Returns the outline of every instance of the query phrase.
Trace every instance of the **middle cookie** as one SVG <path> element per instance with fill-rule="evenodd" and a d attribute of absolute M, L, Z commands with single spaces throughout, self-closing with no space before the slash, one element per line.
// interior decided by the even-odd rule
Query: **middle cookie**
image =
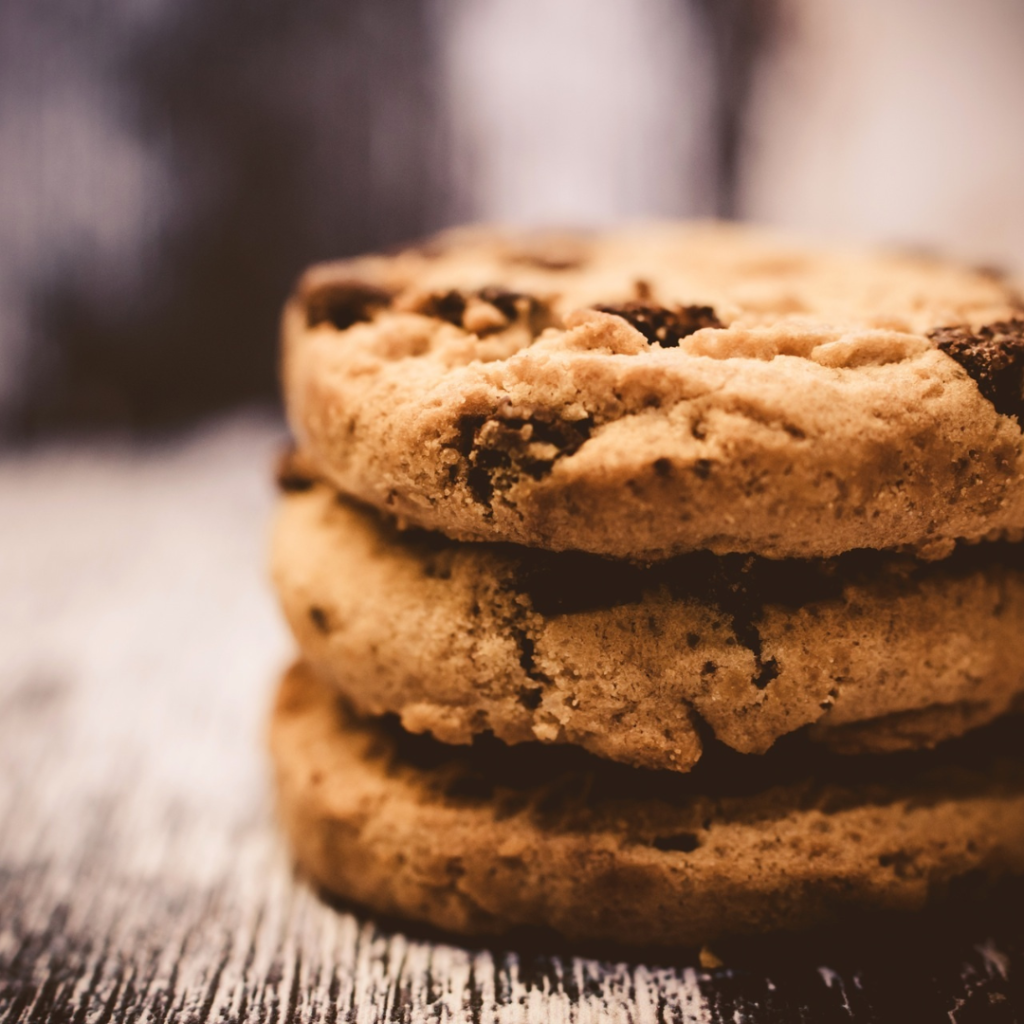
<path fill-rule="evenodd" d="M 447 743 L 466 743 L 485 730 L 508 742 L 571 742 L 601 756 L 641 767 L 689 770 L 698 760 L 708 731 L 741 753 L 763 753 L 782 735 L 810 725 L 812 736 L 846 752 L 873 752 L 928 747 L 993 719 L 1019 703 L 1024 689 L 1024 545 L 994 543 L 962 548 L 945 561 L 931 564 L 874 552 L 855 552 L 826 561 L 774 561 L 743 556 L 685 555 L 646 569 L 585 554 L 538 552 L 509 545 L 460 543 L 419 531 L 399 532 L 369 510 L 339 497 L 328 486 L 299 477 L 289 477 L 274 536 L 273 573 L 284 611 L 308 662 L 365 714 L 397 713 L 407 731 L 430 732 Z"/>

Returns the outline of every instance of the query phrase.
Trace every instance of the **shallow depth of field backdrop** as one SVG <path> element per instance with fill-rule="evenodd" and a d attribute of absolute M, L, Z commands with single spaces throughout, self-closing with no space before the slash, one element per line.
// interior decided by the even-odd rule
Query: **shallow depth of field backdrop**
<path fill-rule="evenodd" d="M 413 0 L 47 0 L 6 0 L 0 7 L 0 435 L 10 440 L 77 429 L 174 426 L 244 402 L 273 400 L 276 313 L 293 277 L 310 260 L 387 246 L 463 220 L 593 225 L 630 217 L 728 215 L 779 223 L 813 234 L 929 246 L 987 264 L 1024 264 L 1024 7 L 1015 0 Z"/>

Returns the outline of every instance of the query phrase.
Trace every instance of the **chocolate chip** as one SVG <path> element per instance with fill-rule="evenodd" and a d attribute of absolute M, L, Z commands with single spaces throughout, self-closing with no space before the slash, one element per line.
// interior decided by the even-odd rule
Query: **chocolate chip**
<path fill-rule="evenodd" d="M 521 687 L 518 694 L 517 701 L 525 708 L 531 711 L 535 710 L 540 706 L 543 695 L 543 687 L 530 688 L 526 687 Z"/>
<path fill-rule="evenodd" d="M 444 320 L 460 327 L 464 327 L 464 318 L 468 301 L 473 297 L 494 306 L 510 323 L 519 321 L 525 310 L 526 323 L 534 337 L 554 322 L 550 308 L 538 298 L 522 293 L 514 292 L 495 286 L 488 286 L 474 292 L 466 293 L 456 290 L 431 295 L 418 306 L 416 312 Z"/>
<path fill-rule="evenodd" d="M 878 862 L 881 867 L 892 868 L 894 874 L 900 878 L 920 876 L 920 871 L 915 862 L 913 855 L 905 851 L 895 851 L 897 852 L 879 855 Z"/>
<path fill-rule="evenodd" d="M 311 473 L 309 468 L 293 447 L 281 453 L 275 467 L 275 481 L 278 488 L 285 493 L 301 493 L 312 489 L 316 482 L 315 476 Z"/>
<path fill-rule="evenodd" d="M 591 419 L 549 421 L 539 418 L 530 418 L 529 420 L 517 421 L 522 425 L 529 423 L 532 428 L 532 440 L 555 446 L 560 450 L 560 455 L 568 455 L 574 453 L 589 438 L 593 425 Z"/>
<path fill-rule="evenodd" d="M 466 484 L 474 500 L 480 505 L 488 505 L 493 497 L 494 487 L 490 475 L 485 468 L 478 466 L 469 467 L 466 478 Z"/>
<path fill-rule="evenodd" d="M 517 321 L 525 308 L 526 324 L 534 338 L 547 328 L 556 324 L 556 319 L 549 305 L 535 296 L 524 293 L 512 292 L 496 287 L 486 287 L 477 294 L 480 299 L 493 305 L 512 322 Z"/>
<path fill-rule="evenodd" d="M 968 327 L 944 327 L 930 332 L 929 337 L 944 352 L 959 363 L 975 381 L 981 394 L 990 401 L 999 413 L 1013 417 L 1024 427 L 1024 319 L 1015 318 L 984 326 L 973 334 Z"/>
<path fill-rule="evenodd" d="M 440 319 L 461 327 L 466 305 L 466 297 L 456 289 L 430 296 L 418 307 L 417 312 Z"/>
<path fill-rule="evenodd" d="M 712 308 L 707 306 L 678 306 L 672 309 L 642 301 L 632 301 L 617 305 L 602 305 L 594 307 L 598 311 L 612 314 L 621 317 L 642 333 L 649 343 L 667 347 L 677 347 L 681 339 L 707 327 L 719 328 L 723 326 Z"/>
<path fill-rule="evenodd" d="M 481 415 L 464 415 L 459 418 L 456 440 L 452 446 L 463 456 L 469 456 L 473 448 L 476 435 L 487 418 Z"/>
<path fill-rule="evenodd" d="M 480 290 L 478 296 L 481 300 L 494 306 L 510 321 L 516 320 L 518 315 L 517 300 L 527 298 L 529 302 L 536 302 L 536 300 L 523 295 L 492 286 Z"/>
<path fill-rule="evenodd" d="M 701 844 L 696 834 L 688 832 L 683 832 L 667 836 L 656 837 L 652 844 L 656 849 L 664 851 L 674 851 L 687 853 L 695 851 Z"/>
<path fill-rule="evenodd" d="M 425 558 L 423 564 L 423 575 L 427 578 L 445 581 L 450 580 L 452 576 L 452 569 L 449 560 L 439 557 L 440 553 L 432 553 L 433 557 L 429 554 Z"/>
<path fill-rule="evenodd" d="M 463 469 L 450 466 L 449 475 L 453 482 L 462 474 L 473 498 L 480 504 L 488 504 L 496 489 L 507 489 L 524 475 L 539 480 L 547 475 L 557 460 L 573 453 L 588 439 L 593 425 L 591 420 L 547 420 L 539 417 L 519 418 L 487 418 L 476 415 L 465 415 L 459 419 L 454 439 L 446 444 L 465 458 Z M 547 451 L 546 445 L 555 448 L 554 454 Z M 546 446 L 539 452 L 535 445 Z"/>
<path fill-rule="evenodd" d="M 316 288 L 305 296 L 307 326 L 312 327 L 328 322 L 338 330 L 345 330 L 359 322 L 368 322 L 379 312 L 390 305 L 392 297 L 391 293 L 379 287 L 360 281 L 329 282 Z"/>
<path fill-rule="evenodd" d="M 308 611 L 309 618 L 313 625 L 320 633 L 325 634 L 330 633 L 330 627 L 328 617 L 326 611 L 322 608 L 318 606 L 311 606 Z"/>

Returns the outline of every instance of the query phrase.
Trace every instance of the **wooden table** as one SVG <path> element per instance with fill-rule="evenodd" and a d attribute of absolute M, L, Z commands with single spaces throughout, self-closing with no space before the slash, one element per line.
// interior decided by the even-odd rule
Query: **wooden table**
<path fill-rule="evenodd" d="M 291 648 L 265 580 L 265 539 L 272 500 L 268 465 L 283 436 L 279 423 L 255 415 L 234 418 L 186 437 L 145 445 L 53 445 L 0 459 L 0 1022 L 111 1021 L 670 1021 L 719 1022 L 893 1020 L 916 1022 L 1014 1021 L 1023 1014 L 1021 920 L 1014 901 L 962 926 L 930 922 L 917 932 L 888 929 L 829 939 L 775 940 L 706 971 L 683 954 L 586 959 L 564 950 L 472 948 L 408 933 L 325 903 L 294 877 L 274 827 L 262 733 L 271 691 Z"/>

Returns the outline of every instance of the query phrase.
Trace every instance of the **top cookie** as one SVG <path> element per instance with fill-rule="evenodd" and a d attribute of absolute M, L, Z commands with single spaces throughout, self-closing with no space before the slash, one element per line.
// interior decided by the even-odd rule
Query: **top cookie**
<path fill-rule="evenodd" d="M 575 549 L 650 561 L 697 548 L 783 557 L 827 557 L 856 548 L 912 548 L 925 559 L 948 555 L 956 540 L 1015 534 L 1024 527 L 1024 303 L 1000 278 L 918 256 L 809 248 L 745 226 L 697 223 L 637 228 L 593 236 L 525 237 L 464 228 L 400 253 L 316 266 L 305 274 L 284 312 L 284 380 L 289 417 L 301 445 L 336 487 L 408 521 L 462 539 L 500 539 L 553 550 Z"/>

